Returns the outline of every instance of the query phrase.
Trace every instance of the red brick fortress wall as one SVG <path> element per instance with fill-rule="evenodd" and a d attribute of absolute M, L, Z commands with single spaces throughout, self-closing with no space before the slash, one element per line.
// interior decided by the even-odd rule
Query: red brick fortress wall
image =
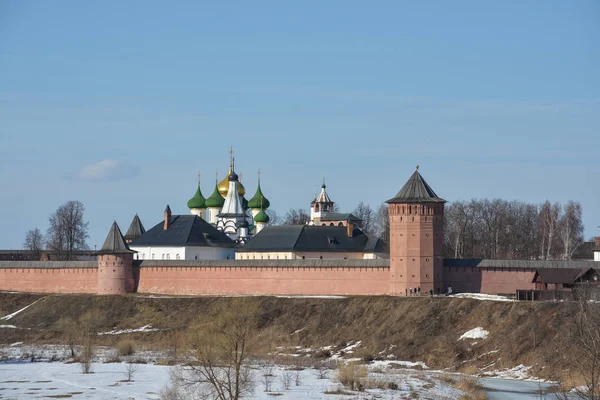
<path fill-rule="evenodd" d="M 389 288 L 389 260 L 235 260 L 220 260 L 218 261 L 141 261 L 135 268 L 139 274 L 139 285 L 137 291 L 143 293 L 181 295 L 387 295 Z"/>
<path fill-rule="evenodd" d="M 7 291 L 46 293 L 97 293 L 97 261 L 72 261 L 68 262 L 50 261 L 45 262 L 27 261 L 0 261 L 0 290 Z"/>
<path fill-rule="evenodd" d="M 458 293 L 515 294 L 516 290 L 530 290 L 535 289 L 535 284 L 532 283 L 535 273 L 535 269 L 523 268 L 506 268 L 478 267 L 445 267 L 445 275 L 446 285 L 452 287 L 453 292 Z"/>

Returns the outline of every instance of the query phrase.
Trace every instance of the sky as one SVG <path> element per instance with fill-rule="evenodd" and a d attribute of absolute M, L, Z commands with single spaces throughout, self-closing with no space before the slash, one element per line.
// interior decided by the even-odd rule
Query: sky
<path fill-rule="evenodd" d="M 167 203 L 175 214 L 189 214 L 186 203 L 196 190 L 197 173 L 201 172 L 202 192 L 207 198 L 212 192 L 217 169 L 222 180 L 228 167 L 230 145 L 249 197 L 256 191 L 257 170 L 261 168 L 261 187 L 279 216 L 291 208 L 307 208 L 324 177 L 330 197 L 347 213 L 361 201 L 376 207 L 395 195 L 419 164 L 421 173 L 438 195 L 450 202 L 475 198 L 498 198 L 531 202 L 582 202 L 586 239 L 600 234 L 600 3 L 596 1 L 350 1 L 256 2 L 52 1 L 5 0 L 0 2 L 0 213 L 0 249 L 21 249 L 26 231 L 36 227 L 46 231 L 48 216 L 67 200 L 82 200 L 89 225 L 89 247 L 101 246 L 114 219 L 124 232 L 137 212 L 147 229 L 160 222 Z"/>

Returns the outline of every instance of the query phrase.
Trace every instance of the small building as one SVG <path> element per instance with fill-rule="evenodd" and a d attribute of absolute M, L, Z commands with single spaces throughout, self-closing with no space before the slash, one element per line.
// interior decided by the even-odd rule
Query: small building
<path fill-rule="evenodd" d="M 269 259 L 273 260 L 296 259 L 370 259 L 387 258 L 382 241 L 378 238 L 370 237 L 357 228 L 338 226 L 287 225 L 289 226 L 267 226 L 257 234 L 244 247 L 236 249 L 236 260 Z"/>
<path fill-rule="evenodd" d="M 164 220 L 135 239 L 129 245 L 130 249 L 136 251 L 135 258 L 141 260 L 205 260 L 234 259 L 236 243 L 225 234 L 197 215 L 172 215 L 168 205 L 164 213 Z"/>
<path fill-rule="evenodd" d="M 583 268 L 540 268 L 536 270 L 533 281 L 536 290 L 569 290 L 578 285 L 598 284 L 598 274 L 593 268 L 585 267 Z"/>

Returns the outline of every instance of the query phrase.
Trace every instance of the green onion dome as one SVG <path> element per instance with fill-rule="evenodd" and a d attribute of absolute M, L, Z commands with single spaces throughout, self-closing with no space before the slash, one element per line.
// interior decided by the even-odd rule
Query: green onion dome
<path fill-rule="evenodd" d="M 261 209 L 256 215 L 254 218 L 254 222 L 257 223 L 265 223 L 265 224 L 269 222 L 269 216 Z"/>
<path fill-rule="evenodd" d="M 266 210 L 270 207 L 270 203 L 267 198 L 263 196 L 262 190 L 261 192 L 260 182 L 259 182 L 257 190 L 254 196 L 250 199 L 248 203 L 248 207 L 251 209 L 258 209 L 262 208 Z"/>
<path fill-rule="evenodd" d="M 195 194 L 187 203 L 188 208 L 191 209 L 202 209 L 206 208 L 206 200 L 203 196 L 201 192 L 200 186 L 199 184 L 197 190 Z"/>
<path fill-rule="evenodd" d="M 220 194 L 218 189 L 218 185 L 216 184 L 213 192 L 210 197 L 206 199 L 205 204 L 207 208 L 211 208 L 222 207 L 224 204 L 225 200 Z"/>

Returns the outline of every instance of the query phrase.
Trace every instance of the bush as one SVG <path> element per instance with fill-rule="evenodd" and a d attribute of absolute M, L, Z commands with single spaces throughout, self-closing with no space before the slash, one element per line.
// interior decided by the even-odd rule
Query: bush
<path fill-rule="evenodd" d="M 364 385 L 367 375 L 367 369 L 364 365 L 360 365 L 356 363 L 350 363 L 346 364 L 341 364 L 338 368 L 337 373 L 337 377 L 340 383 L 349 389 L 353 390 L 364 391 Z"/>
<path fill-rule="evenodd" d="M 117 343 L 117 348 L 119 355 L 123 356 L 127 356 L 131 355 L 135 353 L 135 343 L 131 340 L 122 340 Z"/>

